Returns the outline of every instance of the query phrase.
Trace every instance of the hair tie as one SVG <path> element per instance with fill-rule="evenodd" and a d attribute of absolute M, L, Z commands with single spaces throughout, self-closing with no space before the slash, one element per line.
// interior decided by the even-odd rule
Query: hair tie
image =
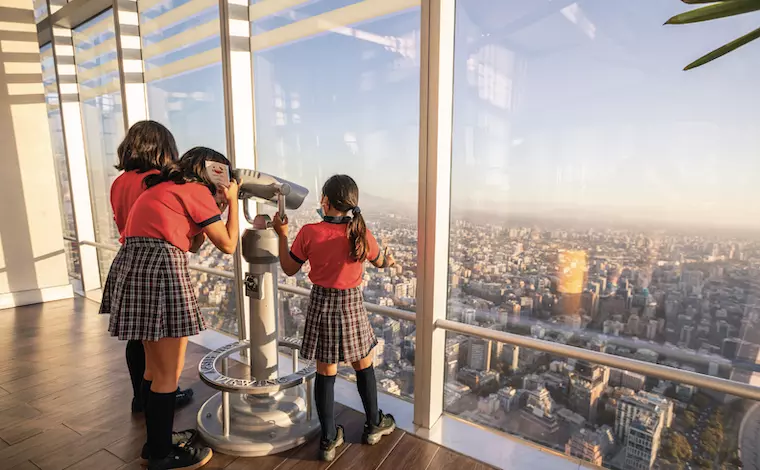
<path fill-rule="evenodd" d="M 359 206 L 354 206 L 356 207 L 353 207 L 351 211 L 352 211 L 353 216 L 355 217 L 361 214 L 361 210 Z"/>

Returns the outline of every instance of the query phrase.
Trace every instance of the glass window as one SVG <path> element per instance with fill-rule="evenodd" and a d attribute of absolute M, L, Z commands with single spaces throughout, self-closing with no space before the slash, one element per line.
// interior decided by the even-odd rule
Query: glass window
<path fill-rule="evenodd" d="M 751 97 L 759 63 L 747 48 L 688 73 L 681 69 L 694 59 L 754 27 L 750 18 L 731 18 L 690 27 L 662 26 L 668 18 L 684 10 L 682 3 L 646 0 L 635 5 L 622 1 L 557 2 L 458 0 L 456 18 L 452 188 L 451 202 L 449 319 L 591 348 L 749 383 L 760 383 L 757 371 L 759 338 L 756 284 L 759 278 L 755 185 L 751 176 L 760 169 L 754 155 L 760 143 Z M 547 365 L 538 363 L 525 371 L 538 373 Z M 658 394 L 649 382 L 645 390 Z M 590 419 L 588 427 L 602 424 Z"/>
<path fill-rule="evenodd" d="M 292 237 L 304 224 L 319 221 L 316 212 L 323 182 L 335 173 L 348 174 L 356 180 L 360 189 L 360 206 L 370 229 L 382 244 L 391 248 L 398 262 L 398 267 L 382 270 L 367 266 L 363 284 L 365 299 L 369 302 L 413 310 L 416 296 L 416 221 L 420 69 L 419 58 L 420 10 L 417 2 L 389 7 L 373 2 L 344 1 L 337 2 L 315 1 L 274 12 L 265 7 L 270 2 L 254 2 L 251 6 L 255 93 L 257 164 L 262 171 L 283 177 L 309 188 L 310 196 L 300 210 L 290 215 Z M 383 366 L 388 372 L 380 388 L 409 397 L 413 392 L 414 325 L 401 324 L 388 318 L 375 317 L 371 320 L 378 336 L 384 338 Z M 282 293 L 280 301 L 281 331 L 288 336 L 302 335 L 307 298 Z M 294 278 L 279 277 L 282 282 L 309 288 L 308 266 Z"/>
<path fill-rule="evenodd" d="M 181 154 L 195 146 L 210 147 L 226 155 L 226 142 L 219 14 L 218 2 L 205 0 L 162 0 L 138 0 L 148 98 L 148 111 L 150 118 L 167 126 L 174 135 Z M 210 327 L 229 334 L 238 334 L 234 280 L 191 270 L 191 276 L 197 285 L 198 299 Z M 196 255 L 190 255 L 191 263 L 233 272 L 233 256 L 223 254 L 209 242 Z"/>
<path fill-rule="evenodd" d="M 71 188 L 70 186 L 60 108 L 52 46 L 48 44 L 40 48 L 42 72 L 47 114 L 51 137 L 51 141 L 54 158 L 54 163 L 59 190 L 59 203 L 61 215 L 61 223 L 64 237 L 76 239 L 76 227 L 74 217 Z M 69 276 L 74 279 L 80 279 L 78 250 L 72 246 L 71 242 L 67 241 L 64 243 L 69 271 Z"/>
<path fill-rule="evenodd" d="M 113 218 L 110 202 L 110 187 L 119 172 L 114 168 L 118 161 L 117 148 L 124 135 L 124 120 L 122 107 L 114 28 L 114 20 L 112 11 L 108 10 L 73 30 L 73 37 L 88 166 L 96 242 L 118 245 L 119 234 Z M 115 253 L 99 249 L 99 262 L 102 279 L 106 277 Z"/>
<path fill-rule="evenodd" d="M 39 22 L 48 16 L 48 8 L 46 0 L 34 0 L 33 2 L 34 10 L 34 14 L 35 22 Z"/>

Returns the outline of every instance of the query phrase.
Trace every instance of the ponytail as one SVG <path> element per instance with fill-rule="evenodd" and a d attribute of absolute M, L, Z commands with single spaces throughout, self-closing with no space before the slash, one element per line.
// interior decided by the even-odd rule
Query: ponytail
<path fill-rule="evenodd" d="M 367 231 L 366 225 L 363 217 L 357 207 L 355 207 L 353 216 L 349 222 L 347 231 L 351 249 L 350 256 L 354 261 L 363 262 L 367 259 L 368 248 Z"/>

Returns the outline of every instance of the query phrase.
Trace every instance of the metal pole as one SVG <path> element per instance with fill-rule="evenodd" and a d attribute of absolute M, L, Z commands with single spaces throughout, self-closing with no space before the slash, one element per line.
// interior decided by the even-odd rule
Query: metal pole
<path fill-rule="evenodd" d="M 312 393 L 313 395 L 313 379 L 307 379 L 306 384 L 306 399 L 307 417 L 307 421 L 311 421 L 313 416 Z"/>
<path fill-rule="evenodd" d="M 293 349 L 291 350 L 292 358 L 292 372 L 294 373 L 298 371 L 299 367 L 299 362 L 298 358 L 299 350 L 297 349 Z"/>
<path fill-rule="evenodd" d="M 222 412 L 223 416 L 222 423 L 223 436 L 228 437 L 230 433 L 230 411 L 229 396 L 229 392 L 222 392 Z M 222 366 L 224 376 L 228 374 L 228 358 L 224 358 Z"/>

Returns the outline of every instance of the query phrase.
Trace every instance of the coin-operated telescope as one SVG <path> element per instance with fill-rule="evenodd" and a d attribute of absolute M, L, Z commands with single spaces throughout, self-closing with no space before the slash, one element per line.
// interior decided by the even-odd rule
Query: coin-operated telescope
<path fill-rule="evenodd" d="M 244 231 L 242 238 L 242 256 L 248 264 L 244 279 L 244 287 L 249 306 L 247 316 L 241 309 L 239 329 L 239 341 L 210 352 L 204 357 L 199 366 L 200 377 L 207 385 L 220 391 L 202 406 L 197 417 L 199 432 L 212 448 L 222 453 L 250 457 L 279 453 L 303 444 L 319 430 L 319 423 L 313 412 L 311 391 L 315 370 L 313 365 L 301 369 L 298 360 L 300 340 L 277 337 L 277 270 L 279 263 L 279 244 L 269 216 L 265 214 L 250 215 L 249 200 L 277 206 L 283 218 L 287 210 L 296 210 L 302 205 L 309 191 L 304 187 L 277 177 L 253 170 L 237 169 L 233 173 L 240 185 L 239 198 L 243 201 L 245 218 L 251 226 Z M 278 347 L 292 349 L 292 373 L 280 377 Z M 249 359 L 249 365 L 238 365 L 245 373 L 230 374 L 230 356 L 238 352 Z"/>

